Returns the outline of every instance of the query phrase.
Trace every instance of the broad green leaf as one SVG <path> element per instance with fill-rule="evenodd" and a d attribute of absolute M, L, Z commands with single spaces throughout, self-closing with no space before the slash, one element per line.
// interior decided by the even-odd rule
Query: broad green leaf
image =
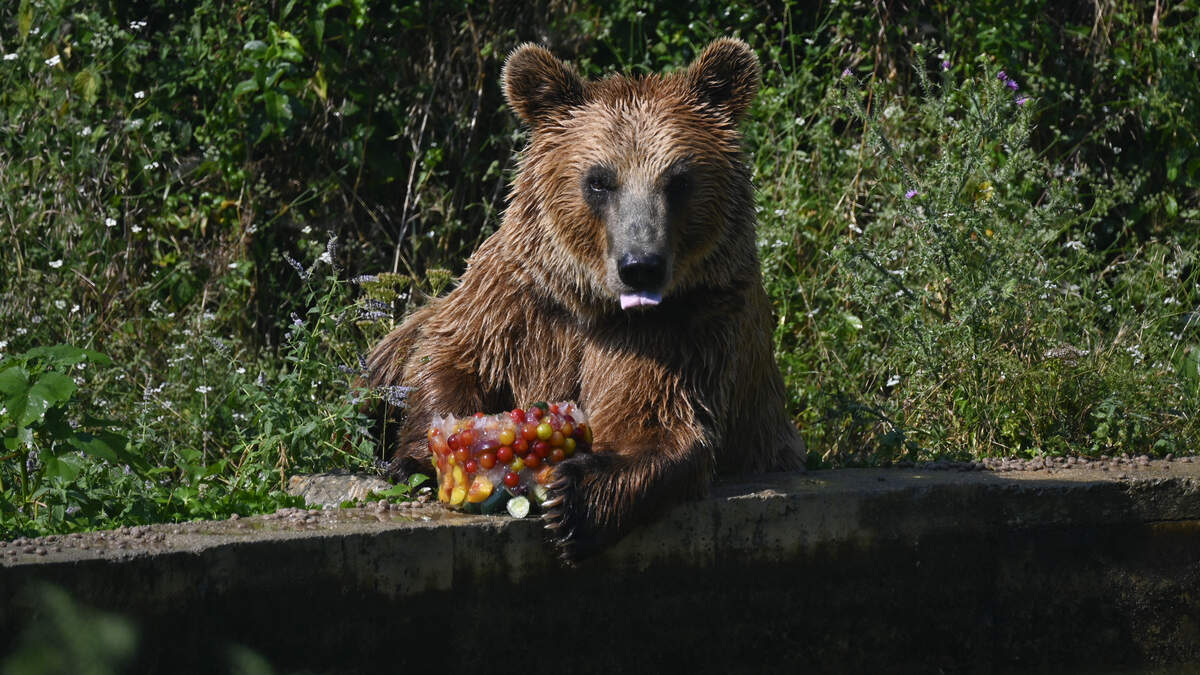
<path fill-rule="evenodd" d="M 29 374 L 23 367 L 14 365 L 6 368 L 0 371 L 0 394 L 4 395 L 5 399 L 10 399 L 18 395 L 27 391 L 29 386 Z M 10 405 L 10 413 L 12 413 Z"/>
<path fill-rule="evenodd" d="M 67 442 L 73 447 L 90 456 L 102 459 L 114 464 L 121 464 L 122 462 L 117 453 L 105 440 L 86 432 L 80 432 L 70 437 Z"/>
<path fill-rule="evenodd" d="M 40 422 L 46 411 L 51 407 L 69 401 L 77 388 L 75 382 L 70 378 L 57 372 L 47 372 L 40 375 L 28 393 L 28 400 L 25 411 L 18 422 L 19 426 L 31 426 L 36 422 Z"/>
<path fill-rule="evenodd" d="M 43 473 L 46 477 L 59 478 L 65 481 L 72 481 L 78 476 L 82 469 L 82 462 L 79 457 L 71 453 L 58 456 L 48 451 L 44 451 L 38 454 L 43 464 Z"/>

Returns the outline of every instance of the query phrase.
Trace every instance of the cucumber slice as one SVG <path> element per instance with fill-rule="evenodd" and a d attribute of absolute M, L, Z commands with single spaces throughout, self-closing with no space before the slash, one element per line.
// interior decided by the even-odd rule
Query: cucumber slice
<path fill-rule="evenodd" d="M 493 492 L 486 500 L 478 505 L 482 514 L 493 514 L 501 512 L 509 500 L 511 496 L 504 488 L 496 488 Z"/>
<path fill-rule="evenodd" d="M 531 505 L 529 499 L 523 496 L 517 496 L 509 500 L 507 504 L 507 510 L 510 515 L 515 518 L 524 518 L 529 515 Z"/>
<path fill-rule="evenodd" d="M 539 506 L 547 500 L 549 496 L 547 488 L 539 483 L 533 485 L 532 489 L 530 490 L 529 495 L 534 503 L 535 503 Z"/>

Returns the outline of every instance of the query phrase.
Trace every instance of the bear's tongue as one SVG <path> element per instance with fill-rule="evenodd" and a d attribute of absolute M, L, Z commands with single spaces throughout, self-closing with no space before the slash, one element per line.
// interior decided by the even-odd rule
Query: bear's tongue
<path fill-rule="evenodd" d="M 637 292 L 635 293 L 624 293 L 620 295 L 620 303 L 623 310 L 639 306 L 653 306 L 659 304 L 662 298 L 660 294 L 644 292 Z"/>

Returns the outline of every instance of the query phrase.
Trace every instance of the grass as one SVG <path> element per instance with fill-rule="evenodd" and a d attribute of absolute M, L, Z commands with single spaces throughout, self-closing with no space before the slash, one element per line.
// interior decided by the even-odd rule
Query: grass
<path fill-rule="evenodd" d="M 743 130 L 758 189 L 761 257 L 778 320 L 774 338 L 792 409 L 817 466 L 875 465 L 913 458 L 1188 452 L 1197 446 L 1200 402 L 1200 296 L 1197 292 L 1200 86 L 1191 64 L 1200 45 L 1200 12 L 1185 3 L 1160 10 L 1127 1 L 1072 7 L 1029 0 L 997 10 L 984 3 L 952 8 L 930 2 L 903 13 L 852 2 L 811 6 L 704 3 L 651 11 L 629 0 L 539 10 L 514 4 L 371 7 L 363 3 L 298 3 L 248 8 L 223 0 L 140 0 L 115 8 L 83 0 L 23 1 L 0 7 L 0 323 L 0 537 L 267 511 L 296 501 L 281 490 L 289 472 L 372 465 L 376 452 L 359 409 L 366 399 L 390 394 L 357 389 L 361 354 L 412 307 L 447 289 L 467 254 L 495 228 L 522 137 L 498 90 L 501 59 L 520 41 L 555 36 L 551 48 L 590 75 L 680 68 L 713 36 L 741 35 L 763 59 L 764 87 Z"/>

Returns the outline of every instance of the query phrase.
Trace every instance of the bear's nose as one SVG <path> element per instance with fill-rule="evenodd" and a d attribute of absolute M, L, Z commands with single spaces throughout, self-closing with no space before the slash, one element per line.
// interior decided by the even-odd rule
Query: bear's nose
<path fill-rule="evenodd" d="M 645 254 L 625 254 L 618 263 L 618 275 L 622 282 L 636 290 L 658 290 L 665 280 L 666 266 L 664 258 L 660 255 L 652 253 Z"/>

